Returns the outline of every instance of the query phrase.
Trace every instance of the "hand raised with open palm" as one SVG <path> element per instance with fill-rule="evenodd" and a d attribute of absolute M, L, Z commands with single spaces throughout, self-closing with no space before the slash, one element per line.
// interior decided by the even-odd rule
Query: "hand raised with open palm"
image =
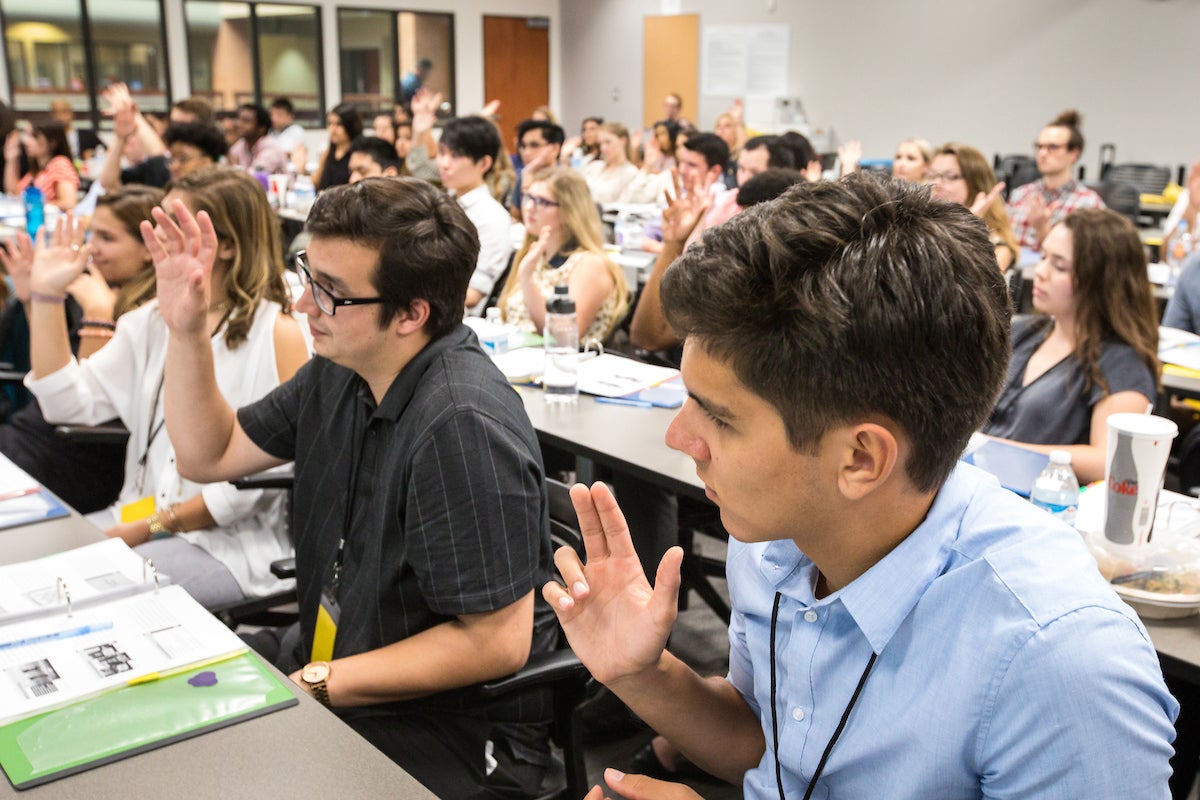
<path fill-rule="evenodd" d="M 205 332 L 207 328 L 207 314 L 211 301 L 210 277 L 218 246 L 218 239 L 210 217 L 204 210 L 194 216 L 181 200 L 176 199 L 171 208 L 174 220 L 160 207 L 152 210 L 155 225 L 146 220 L 141 223 L 141 233 L 155 266 L 160 314 L 171 331 L 185 333 Z"/>

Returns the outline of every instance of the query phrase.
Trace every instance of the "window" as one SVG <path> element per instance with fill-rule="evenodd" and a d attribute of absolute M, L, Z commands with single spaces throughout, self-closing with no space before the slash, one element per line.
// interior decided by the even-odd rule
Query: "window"
<path fill-rule="evenodd" d="M 451 110 L 455 104 L 454 55 L 454 21 L 452 13 L 401 12 L 341 8 L 338 13 L 342 100 L 353 103 L 365 112 L 388 111 L 396 102 L 407 102 L 416 88 L 423 86 L 443 94 Z"/>
<path fill-rule="evenodd" d="M 185 9 L 192 92 L 209 99 L 217 111 L 232 110 L 245 103 L 257 103 L 267 106 L 278 96 L 291 98 L 301 124 L 323 125 L 325 106 L 322 68 L 320 8 L 305 5 L 232 2 L 209 0 L 186 0 Z"/>
<path fill-rule="evenodd" d="M 115 82 L 126 82 L 142 107 L 150 111 L 166 109 L 170 101 L 161 0 L 0 0 L 5 24 L 4 36 L 13 107 L 20 113 L 48 112 L 52 100 L 66 99 L 78 115 L 98 120 L 97 98 L 102 89 Z"/>

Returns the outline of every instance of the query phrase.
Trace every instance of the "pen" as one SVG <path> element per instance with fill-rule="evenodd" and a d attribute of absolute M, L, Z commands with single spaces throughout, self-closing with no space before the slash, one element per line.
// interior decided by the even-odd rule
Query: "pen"
<path fill-rule="evenodd" d="M 113 628 L 113 623 L 108 622 L 91 625 L 86 625 L 75 628 L 26 638 L 8 642 L 0 643 L 0 651 L 8 650 L 41 643 L 79 637 Z"/>
<path fill-rule="evenodd" d="M 44 487 L 36 486 L 4 493 L 0 493 L 0 502 L 19 498 L 42 492 Z"/>
<path fill-rule="evenodd" d="M 599 397 L 599 396 L 594 399 L 598 403 L 644 408 L 650 408 L 654 407 L 652 403 L 642 400 L 621 398 Z"/>

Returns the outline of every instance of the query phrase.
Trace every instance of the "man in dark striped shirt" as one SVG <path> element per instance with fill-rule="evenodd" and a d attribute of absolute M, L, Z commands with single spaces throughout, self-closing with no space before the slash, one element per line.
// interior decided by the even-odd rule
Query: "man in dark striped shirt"
<path fill-rule="evenodd" d="M 535 435 L 519 399 L 460 320 L 479 245 L 474 227 L 455 201 L 420 180 L 375 178 L 322 193 L 307 220 L 313 239 L 296 263 L 305 290 L 296 307 L 307 315 L 317 357 L 265 399 L 235 412 L 221 397 L 213 376 L 205 319 L 209 304 L 204 289 L 218 239 L 204 214 L 194 221 L 181 204 L 170 209 L 179 224 L 156 212 L 157 227 L 146 237 L 158 270 L 160 308 L 171 332 L 166 379 L 167 422 L 182 473 L 215 482 L 295 461 L 293 525 L 301 622 L 275 641 L 279 652 L 266 652 L 267 638 L 255 642 L 280 668 L 439 796 L 461 798 L 526 796 L 536 790 L 548 763 L 549 699 L 536 690 L 497 701 L 479 697 L 477 684 L 516 671 L 532 653 L 552 648 L 556 629 L 552 612 L 532 590 L 550 577 L 551 550 L 541 457 Z"/>

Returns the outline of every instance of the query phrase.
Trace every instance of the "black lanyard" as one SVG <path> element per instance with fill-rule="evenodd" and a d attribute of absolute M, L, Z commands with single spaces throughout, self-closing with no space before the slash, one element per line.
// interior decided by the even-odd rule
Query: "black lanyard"
<path fill-rule="evenodd" d="M 360 412 L 355 412 L 351 440 L 351 454 L 347 487 L 347 494 L 345 499 L 342 531 L 339 539 L 329 593 L 332 598 L 336 599 L 336 594 L 344 559 L 344 551 L 346 540 L 350 530 L 358 480 L 364 434 Z M 371 424 L 368 418 L 367 427 Z"/>
<path fill-rule="evenodd" d="M 782 595 L 778 591 L 775 595 L 771 618 L 770 639 L 770 685 L 772 728 L 776 777 L 780 800 L 786 800 L 782 779 L 782 769 L 779 757 L 779 731 L 776 693 L 777 685 L 776 660 L 776 638 L 777 622 Z M 850 715 L 865 684 L 877 657 L 876 653 L 872 652 L 867 664 L 834 732 L 831 737 L 809 782 L 803 800 L 811 798 L 833 748 L 847 724 Z"/>
<path fill-rule="evenodd" d="M 138 495 L 142 493 L 144 489 L 146 471 L 149 453 L 152 445 L 165 423 L 165 415 L 155 424 L 159 403 L 164 386 L 165 372 L 165 367 L 164 372 L 160 377 L 151 405 L 147 427 L 147 440 L 144 452 L 138 460 Z"/>

